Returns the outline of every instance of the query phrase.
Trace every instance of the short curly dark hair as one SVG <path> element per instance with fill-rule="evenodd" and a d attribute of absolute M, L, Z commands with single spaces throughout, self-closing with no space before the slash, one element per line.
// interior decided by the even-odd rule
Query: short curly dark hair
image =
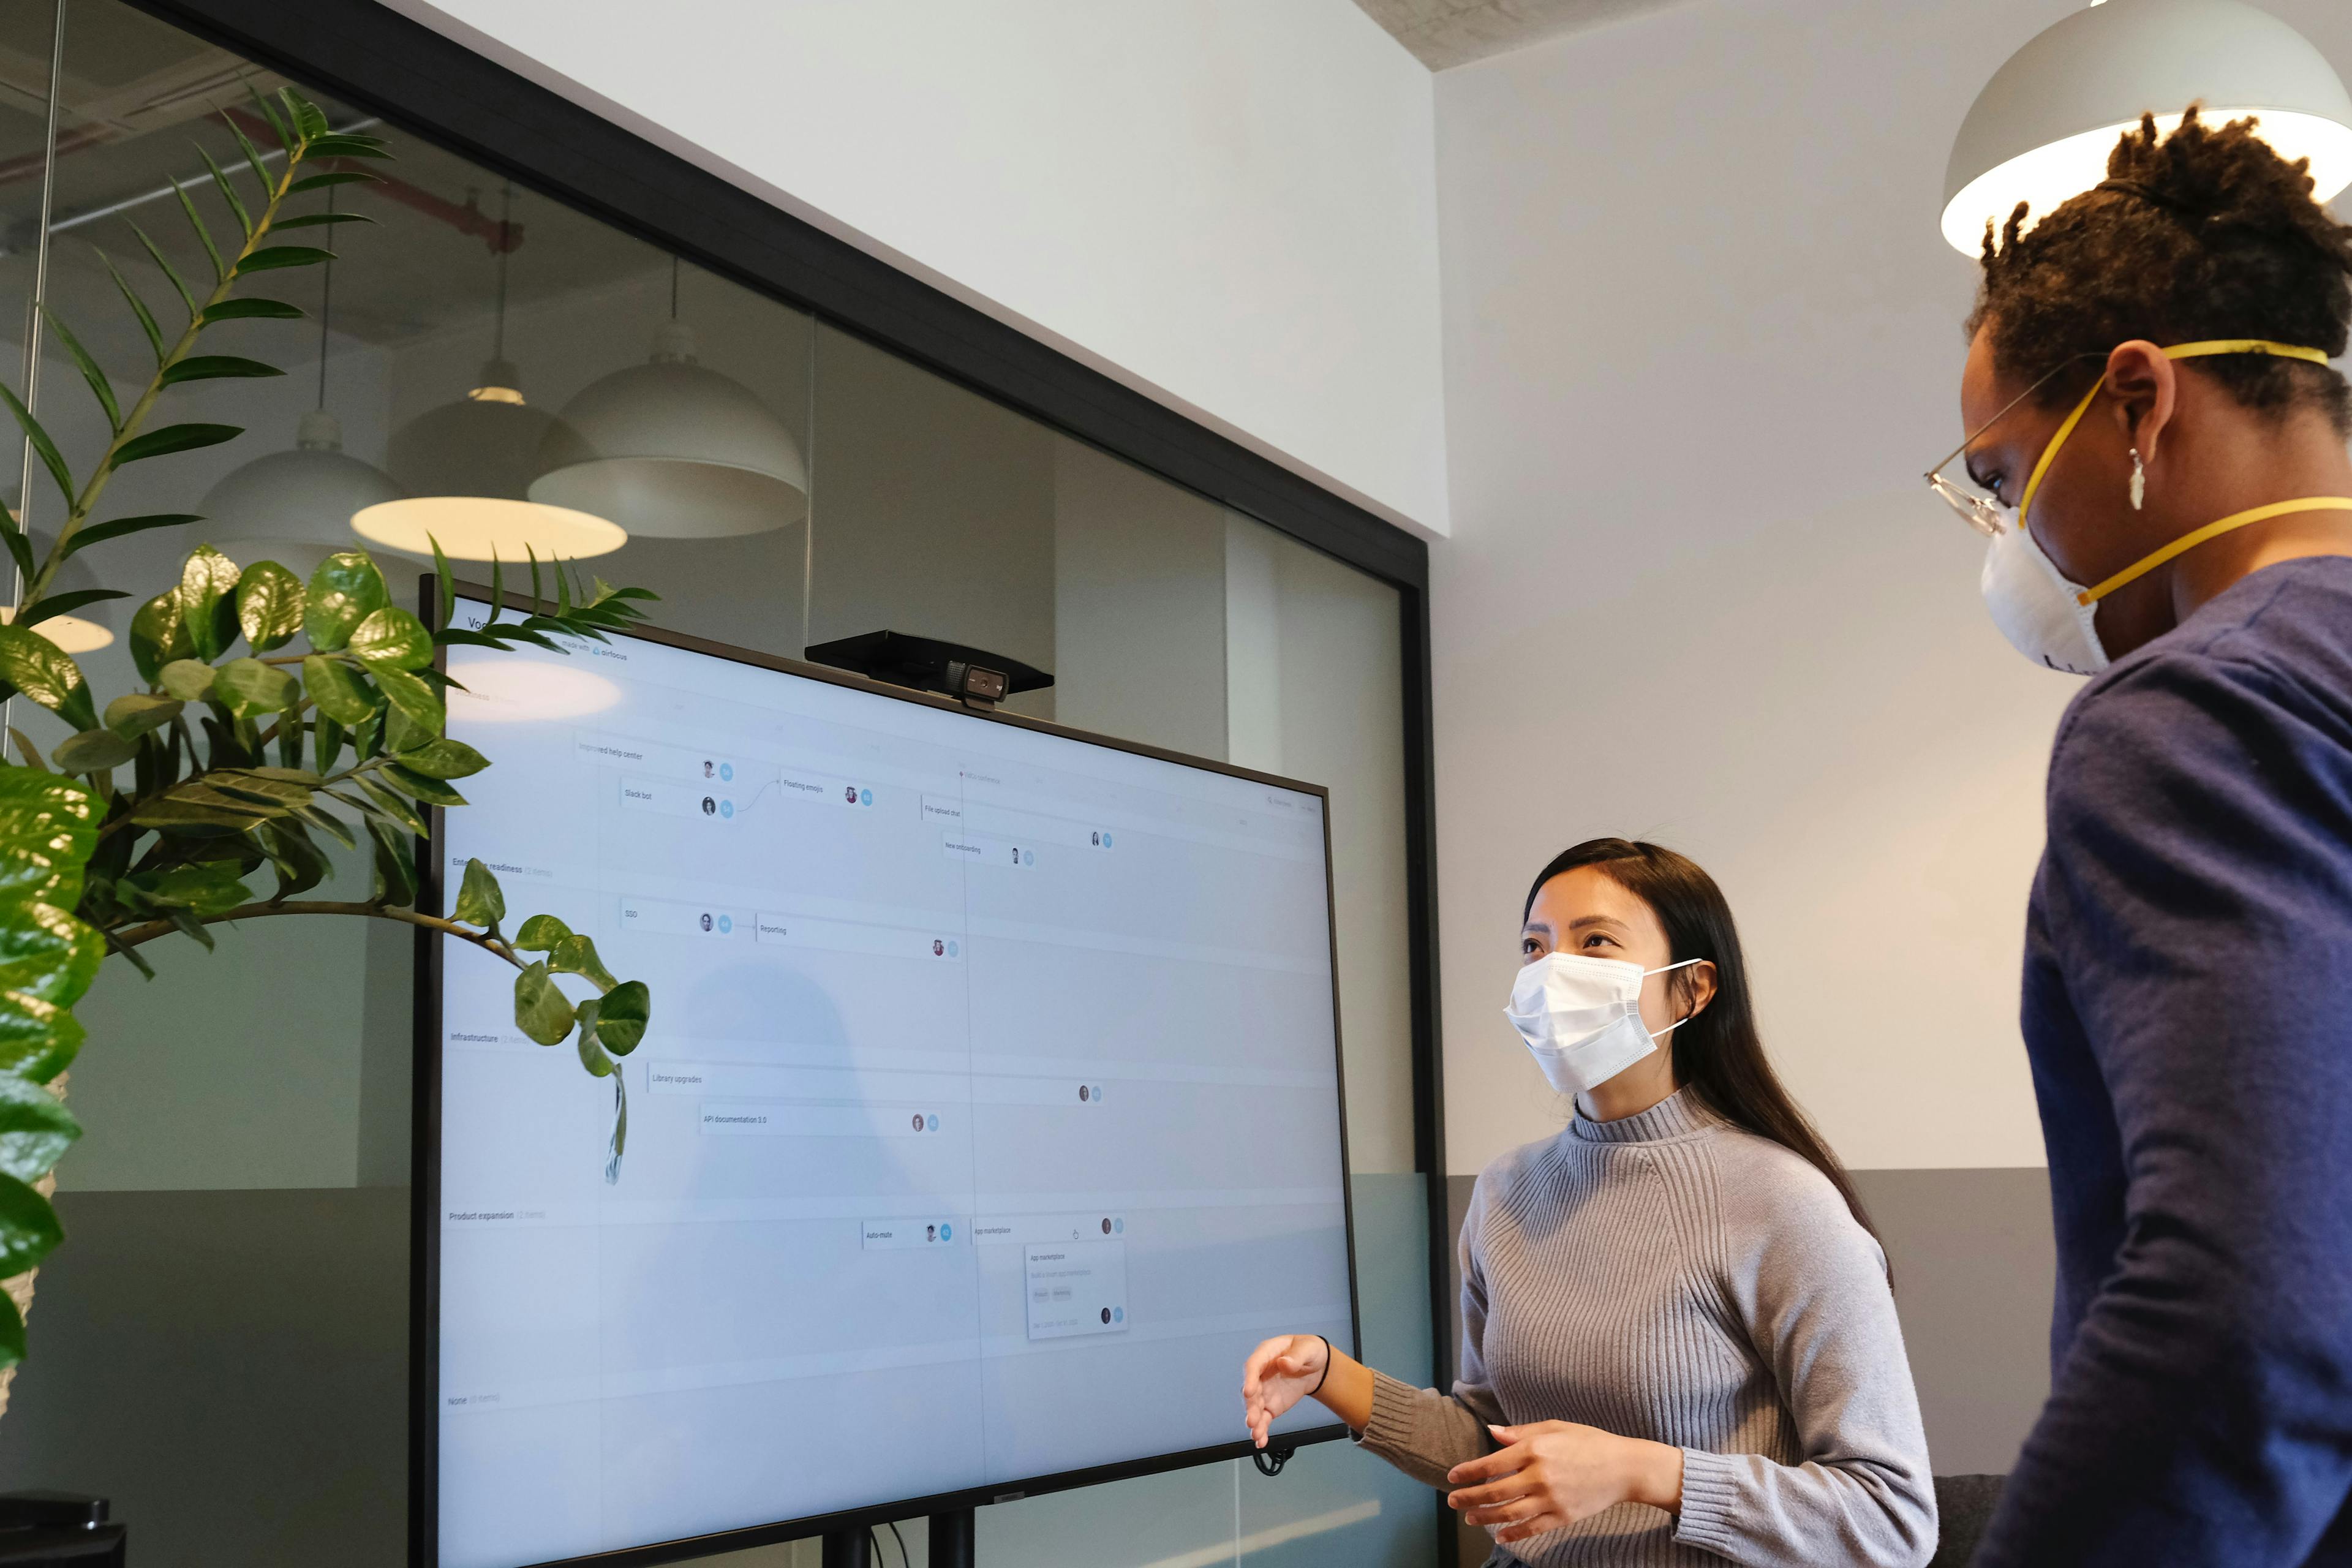
<path fill-rule="evenodd" d="M 2152 114 L 2124 136 L 2109 158 L 2106 182 L 2064 203 L 2028 231 L 2026 204 L 2020 204 L 1998 236 L 1987 221 L 1979 292 L 1966 326 L 1971 337 L 1989 324 L 1995 363 L 2006 376 L 2031 383 L 2080 356 L 2080 374 L 2055 376 L 2039 400 L 2051 406 L 2077 399 L 2099 372 L 2098 362 L 2118 343 L 2140 338 L 2160 343 L 2257 337 L 2344 354 L 2352 317 L 2352 226 L 2338 222 L 2315 200 L 2306 159 L 2289 163 L 2258 136 L 2252 117 L 2211 128 L 2192 104 L 2178 129 L 2160 138 Z M 2194 362 L 2247 406 L 2282 417 L 2301 406 L 2326 409 L 2340 433 L 2352 435 L 2352 387 L 2330 366 L 2273 357 L 2232 354 Z"/>

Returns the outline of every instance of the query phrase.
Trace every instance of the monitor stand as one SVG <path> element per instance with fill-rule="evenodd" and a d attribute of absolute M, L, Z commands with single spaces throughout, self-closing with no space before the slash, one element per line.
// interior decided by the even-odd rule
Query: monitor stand
<path fill-rule="evenodd" d="M 929 1515 L 928 1568 L 974 1568 L 975 1516 L 971 1509 L 964 1509 Z M 875 1568 L 872 1534 L 866 1529 L 830 1531 L 822 1536 L 822 1568 Z"/>
<path fill-rule="evenodd" d="M 968 1508 L 929 1515 L 928 1568 L 975 1568 L 975 1513 Z"/>

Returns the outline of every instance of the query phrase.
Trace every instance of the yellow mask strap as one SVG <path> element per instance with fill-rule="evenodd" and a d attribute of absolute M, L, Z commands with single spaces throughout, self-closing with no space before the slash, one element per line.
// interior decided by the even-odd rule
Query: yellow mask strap
<path fill-rule="evenodd" d="M 2316 510 L 2352 511 L 2352 497 L 2322 496 L 2286 500 L 2250 509 L 2194 530 L 2101 583 L 2076 595 L 2077 604 L 2089 606 L 2158 566 L 2220 535 L 2253 523 L 2292 513 Z"/>
<path fill-rule="evenodd" d="M 2176 360 L 2226 354 L 2247 353 L 2289 358 L 2326 364 L 2330 357 L 2322 350 L 2263 340 L 2232 339 L 2198 341 L 2164 349 L 2166 358 Z M 2058 428 L 2037 462 L 2021 497 L 2018 515 L 2021 528 L 2030 512 L 2031 503 L 2049 467 L 2105 384 L 2103 378 L 2095 384 Z M 2155 558 L 2137 570 L 2142 570 L 2168 556 Z"/>

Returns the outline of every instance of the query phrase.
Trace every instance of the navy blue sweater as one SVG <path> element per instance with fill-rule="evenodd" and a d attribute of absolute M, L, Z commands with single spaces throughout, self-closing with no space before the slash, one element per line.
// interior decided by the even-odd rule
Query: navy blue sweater
<path fill-rule="evenodd" d="M 2048 841 L 2029 911 L 2022 1021 L 2048 1150 L 2057 1247 L 2052 1396 L 2026 1446 L 1978 1563 L 2126 1568 L 2352 1563 L 2352 557 L 2293 561 L 2252 574 L 2093 681 L 2067 710 L 2053 752 L 2047 794 Z"/>

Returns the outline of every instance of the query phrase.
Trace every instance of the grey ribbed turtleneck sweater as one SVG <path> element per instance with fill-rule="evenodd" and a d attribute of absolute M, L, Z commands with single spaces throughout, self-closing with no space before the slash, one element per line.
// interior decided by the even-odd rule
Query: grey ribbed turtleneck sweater
<path fill-rule="evenodd" d="M 1684 1448 L 1683 1505 L 1678 1518 L 1632 1502 L 1504 1550 L 1530 1565 L 1659 1565 L 1916 1568 L 1932 1555 L 1937 1524 L 1926 1442 L 1883 1256 L 1825 1176 L 1788 1150 L 1709 1117 L 1685 1090 L 1635 1116 L 1604 1123 L 1579 1117 L 1559 1137 L 1507 1153 L 1479 1176 L 1462 1233 L 1463 1373 L 1450 1397 L 1379 1375 L 1363 1445 L 1416 1478 L 1442 1488 L 1449 1468 L 1495 1447 L 1485 1427 L 1557 1419 Z"/>

